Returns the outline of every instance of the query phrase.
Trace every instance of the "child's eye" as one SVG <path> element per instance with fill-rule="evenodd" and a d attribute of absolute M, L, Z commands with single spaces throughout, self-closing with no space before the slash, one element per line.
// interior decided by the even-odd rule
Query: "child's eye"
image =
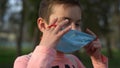
<path fill-rule="evenodd" d="M 81 25 L 78 23 L 76 23 L 75 26 L 78 27 Z"/>

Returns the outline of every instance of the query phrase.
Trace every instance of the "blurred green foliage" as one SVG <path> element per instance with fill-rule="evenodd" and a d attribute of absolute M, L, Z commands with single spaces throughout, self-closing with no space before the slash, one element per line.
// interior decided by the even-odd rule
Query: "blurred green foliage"
<path fill-rule="evenodd" d="M 0 48 L 0 68 L 13 68 L 13 64 L 15 59 L 16 59 L 17 55 L 16 57 L 16 49 L 15 48 L 1 47 Z M 119 66 L 120 63 L 119 60 L 120 60 L 120 56 L 119 52 L 120 52 L 119 50 L 113 50 L 113 52 L 114 58 L 110 59 L 109 60 L 109 68 L 120 68 L 120 64 Z M 86 67 L 87 68 L 93 68 L 92 65 L 91 61 L 88 55 L 87 56 L 85 52 L 81 52 L 79 53 L 74 53 L 74 55 L 76 55 L 83 63 Z M 23 54 L 27 54 L 31 52 L 31 49 L 29 48 L 26 49 L 26 48 L 22 50 L 22 54 L 25 55 Z M 103 50 L 102 53 L 107 56 L 107 54 L 106 50 Z"/>

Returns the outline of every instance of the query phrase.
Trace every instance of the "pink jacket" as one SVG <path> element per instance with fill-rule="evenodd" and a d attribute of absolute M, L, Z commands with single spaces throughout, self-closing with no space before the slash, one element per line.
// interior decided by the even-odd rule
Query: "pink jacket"
<path fill-rule="evenodd" d="M 69 54 L 71 55 L 66 55 L 62 53 L 57 53 L 55 49 L 44 47 L 46 46 L 37 46 L 33 52 L 34 53 L 32 53 L 28 55 L 24 55 L 17 58 L 14 63 L 14 68 L 85 68 L 85 67 L 78 58 L 73 55 Z M 105 56 L 101 56 L 102 61 L 97 62 L 93 60 L 93 67 L 96 68 L 107 68 L 108 61 L 106 57 Z"/>

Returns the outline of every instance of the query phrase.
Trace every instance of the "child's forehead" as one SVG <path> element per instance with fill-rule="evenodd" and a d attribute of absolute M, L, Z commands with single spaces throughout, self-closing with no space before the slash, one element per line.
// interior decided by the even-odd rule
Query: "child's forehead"
<path fill-rule="evenodd" d="M 69 21 L 74 20 L 80 20 L 81 18 L 81 12 L 79 7 L 77 6 L 70 7 L 70 5 L 68 8 L 64 7 L 63 3 L 62 5 L 55 5 L 53 9 L 52 8 L 52 13 L 50 15 L 50 19 L 55 18 L 53 17 L 58 17 L 59 20 L 63 20 L 68 19 Z"/>
<path fill-rule="evenodd" d="M 72 8 L 79 7 L 77 8 L 81 9 L 79 6 L 75 5 L 63 4 L 54 4 L 52 7 L 52 11 L 56 9 L 60 9 L 58 8 L 62 9 L 61 8 L 66 10 L 70 8 Z"/>
<path fill-rule="evenodd" d="M 63 14 L 70 14 L 68 13 L 73 14 L 74 13 L 81 14 L 81 10 L 78 6 L 74 6 L 70 7 L 71 6 L 67 7 L 64 7 L 64 5 L 57 5 L 52 8 L 52 13 L 51 14 L 55 13 L 53 14 L 58 14 L 63 13 L 61 14 L 65 13 Z"/>

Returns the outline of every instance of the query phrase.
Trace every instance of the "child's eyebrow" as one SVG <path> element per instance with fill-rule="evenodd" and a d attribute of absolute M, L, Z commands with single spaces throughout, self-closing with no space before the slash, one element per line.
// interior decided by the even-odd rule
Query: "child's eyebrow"
<path fill-rule="evenodd" d="M 80 19 L 75 22 L 81 22 L 83 20 Z"/>

